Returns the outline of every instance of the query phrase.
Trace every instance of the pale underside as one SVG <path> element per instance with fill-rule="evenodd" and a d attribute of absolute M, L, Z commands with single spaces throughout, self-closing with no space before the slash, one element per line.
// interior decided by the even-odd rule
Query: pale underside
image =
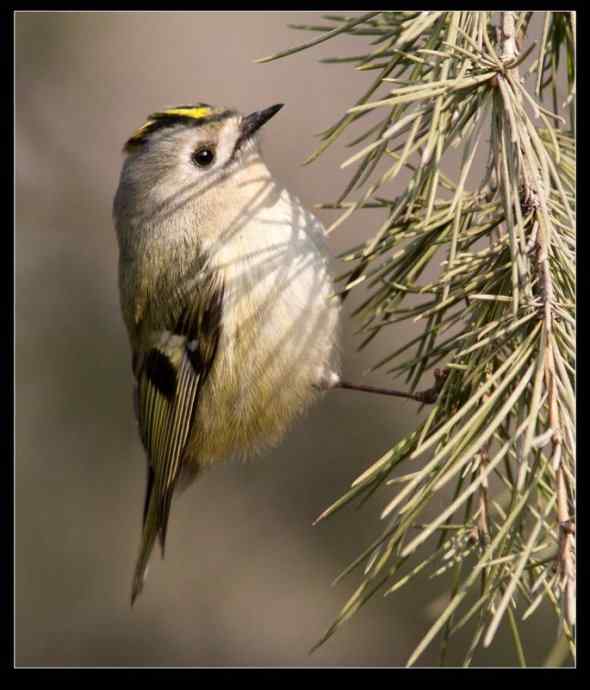
<path fill-rule="evenodd" d="M 187 460 L 204 464 L 232 455 L 247 455 L 262 447 L 277 443 L 297 415 L 304 411 L 318 393 L 318 386 L 330 378 L 337 365 L 334 356 L 337 331 L 339 302 L 334 293 L 323 246 L 323 227 L 284 190 L 273 205 L 266 204 L 263 193 L 255 213 L 245 222 L 231 225 L 217 241 L 207 246 L 211 268 L 221 274 L 224 285 L 222 329 L 214 364 L 200 394 L 194 426 L 187 448 Z"/>

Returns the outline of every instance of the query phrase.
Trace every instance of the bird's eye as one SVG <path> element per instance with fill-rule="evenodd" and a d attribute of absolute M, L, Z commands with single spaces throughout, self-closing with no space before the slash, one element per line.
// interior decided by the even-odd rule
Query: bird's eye
<path fill-rule="evenodd" d="M 213 162 L 215 158 L 215 154 L 213 148 L 210 146 L 204 146 L 197 149 L 192 155 L 192 159 L 193 163 L 200 167 L 206 167 L 210 166 Z"/>

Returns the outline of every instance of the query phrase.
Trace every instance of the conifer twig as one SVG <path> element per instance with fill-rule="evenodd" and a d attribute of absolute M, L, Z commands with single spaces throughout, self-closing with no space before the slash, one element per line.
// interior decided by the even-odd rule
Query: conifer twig
<path fill-rule="evenodd" d="M 342 296 L 363 294 L 352 315 L 358 322 L 359 349 L 390 333 L 393 324 L 420 324 L 420 334 L 397 344 L 369 370 L 405 377 L 404 387 L 372 386 L 343 382 L 339 387 L 408 398 L 430 405 L 422 422 L 352 481 L 350 487 L 317 518 L 318 523 L 350 503 L 386 495 L 380 518 L 389 522 L 383 532 L 338 578 L 364 564 L 360 585 L 317 645 L 322 644 L 377 591 L 391 594 L 422 575 L 439 576 L 453 568 L 454 580 L 447 604 L 411 654 L 407 665 L 413 665 L 440 632 L 443 660 L 456 630 L 471 625 L 473 632 L 462 663 L 472 665 L 479 648 L 492 644 L 504 624 L 510 631 L 518 664 L 533 663 L 520 631 L 546 601 L 555 612 L 570 654 L 575 659 L 575 340 L 576 267 L 575 12 L 547 12 L 536 40 L 530 36 L 534 12 L 381 12 L 355 18 L 327 17 L 320 41 L 348 34 L 366 45 L 353 57 L 336 56 L 331 62 L 372 74 L 371 86 L 322 136 L 311 162 L 356 127 L 344 166 L 353 168 L 351 180 L 336 202 L 321 204 L 338 214 L 329 229 L 334 232 L 364 208 L 379 217 L 361 244 L 345 253 Z M 569 127 L 557 103 L 558 64 L 562 53 L 566 54 Z M 436 366 L 434 387 L 418 390 L 425 375 Z M 460 149 L 458 166 L 450 164 L 450 150 Z M 400 192 L 391 188 L 401 174 L 407 175 Z M 526 59 L 538 47 L 538 55 L 529 69 Z M 367 114 L 373 114 L 378 122 L 363 126 Z M 478 157 L 486 163 L 483 175 L 477 173 Z M 541 102 L 549 88 L 552 104 Z M 533 84 L 525 78 L 536 71 Z"/>

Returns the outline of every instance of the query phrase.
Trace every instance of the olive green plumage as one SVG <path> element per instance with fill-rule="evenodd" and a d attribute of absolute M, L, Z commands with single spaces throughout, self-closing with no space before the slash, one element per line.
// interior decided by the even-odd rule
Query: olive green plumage
<path fill-rule="evenodd" d="M 164 554 L 166 533 L 172 496 L 182 467 L 181 462 L 193 421 L 200 390 L 204 384 L 213 363 L 220 336 L 223 293 L 223 283 L 215 276 L 210 276 L 201 284 L 198 298 L 184 304 L 180 316 L 154 339 L 153 347 L 135 357 L 137 388 L 137 415 L 144 446 L 150 459 L 143 520 L 143 542 L 132 590 L 132 603 L 142 589 L 144 574 L 157 534 Z"/>

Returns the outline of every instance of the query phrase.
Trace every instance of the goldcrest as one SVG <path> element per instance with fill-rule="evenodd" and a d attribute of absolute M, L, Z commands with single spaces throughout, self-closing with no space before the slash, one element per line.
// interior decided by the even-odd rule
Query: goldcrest
<path fill-rule="evenodd" d="M 163 554 L 173 493 L 193 480 L 203 468 L 230 456 L 247 456 L 279 442 L 293 422 L 323 391 L 339 382 L 338 347 L 339 304 L 328 267 L 325 231 L 318 219 L 275 179 L 261 157 L 256 132 L 283 107 L 279 104 L 244 117 L 234 110 L 200 103 L 154 112 L 123 147 L 126 155 L 114 203 L 114 218 L 119 248 L 119 283 L 122 311 L 131 346 L 135 409 L 148 467 L 141 546 L 132 586 L 132 603 L 142 590 L 150 555 L 158 538 Z"/>

